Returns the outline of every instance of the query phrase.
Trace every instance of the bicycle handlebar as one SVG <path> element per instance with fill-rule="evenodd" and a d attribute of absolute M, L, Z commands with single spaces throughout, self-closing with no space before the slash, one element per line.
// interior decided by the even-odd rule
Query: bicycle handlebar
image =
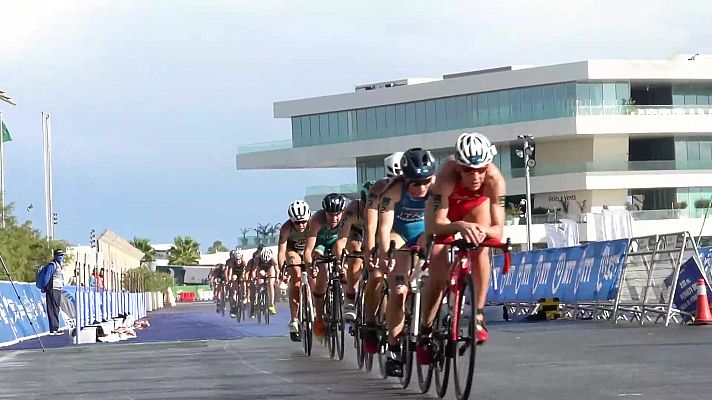
<path fill-rule="evenodd" d="M 510 238 L 507 238 L 506 242 L 502 242 L 494 239 L 487 239 L 479 244 L 468 242 L 463 239 L 452 240 L 445 244 L 455 247 L 462 251 L 472 250 L 481 247 L 497 248 L 503 251 L 504 259 L 504 264 L 502 270 L 502 274 L 507 274 L 511 267 L 511 255 L 512 247 Z"/>

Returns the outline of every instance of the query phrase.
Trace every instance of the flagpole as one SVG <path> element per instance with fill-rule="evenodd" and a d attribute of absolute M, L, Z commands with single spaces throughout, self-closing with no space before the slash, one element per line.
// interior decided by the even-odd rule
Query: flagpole
<path fill-rule="evenodd" d="M 3 208 L 0 212 L 0 216 L 1 220 L 0 225 L 4 230 L 5 227 L 5 175 L 4 152 L 4 131 L 3 126 L 2 112 L 0 112 L 0 206 Z"/>
<path fill-rule="evenodd" d="M 46 117 L 44 112 L 42 112 L 42 120 L 43 142 L 43 150 L 44 172 L 45 194 L 45 207 L 46 213 L 45 220 L 45 224 L 47 240 L 51 240 L 50 235 L 49 220 L 50 210 L 48 192 L 48 165 L 47 140 Z"/>
<path fill-rule="evenodd" d="M 52 171 L 52 153 L 51 130 L 51 118 L 49 114 L 47 114 L 47 142 L 48 164 L 48 193 L 49 202 L 48 219 L 50 236 L 50 240 L 53 240 L 54 236 L 54 222 L 53 199 L 53 194 Z"/>

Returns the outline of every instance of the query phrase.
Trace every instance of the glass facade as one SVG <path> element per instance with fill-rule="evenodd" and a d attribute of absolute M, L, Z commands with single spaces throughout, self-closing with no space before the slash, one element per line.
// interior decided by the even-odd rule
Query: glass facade
<path fill-rule="evenodd" d="M 568 82 L 554 84 L 517 88 L 374 107 L 312 115 L 292 117 L 293 147 L 299 147 L 418 134 L 493 125 L 584 115 L 624 114 L 623 106 L 630 97 L 630 84 L 626 82 L 593 82 L 583 83 Z"/>
<path fill-rule="evenodd" d="M 368 180 L 375 181 L 385 177 L 385 169 L 383 160 L 387 155 L 364 158 L 356 159 L 357 181 L 359 186 Z M 495 157 L 494 162 L 502 171 L 505 175 L 510 173 L 511 169 L 509 159 L 509 149 L 504 145 L 498 147 L 498 153 Z M 437 151 L 432 151 L 437 169 L 439 168 L 443 161 L 447 159 L 453 152 L 441 149 Z"/>
<path fill-rule="evenodd" d="M 672 90 L 672 105 L 712 105 L 712 85 L 673 85 Z"/>
<path fill-rule="evenodd" d="M 675 137 L 674 153 L 675 165 L 677 169 L 700 169 L 709 168 L 709 165 L 712 164 L 712 137 Z"/>

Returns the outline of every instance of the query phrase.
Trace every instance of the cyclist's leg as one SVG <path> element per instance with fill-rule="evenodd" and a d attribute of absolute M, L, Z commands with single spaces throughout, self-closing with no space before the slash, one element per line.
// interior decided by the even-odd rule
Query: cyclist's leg
<path fill-rule="evenodd" d="M 364 309 L 365 321 L 361 321 L 367 326 L 361 335 L 363 342 L 363 348 L 366 353 L 373 354 L 378 352 L 378 340 L 377 333 L 375 329 L 376 325 L 376 311 L 381 300 L 381 294 L 385 284 L 385 277 L 383 272 L 369 261 L 371 260 L 365 260 L 369 270 L 369 274 L 367 282 L 364 288 Z"/>
<path fill-rule="evenodd" d="M 301 289 L 301 279 L 302 269 L 299 267 L 293 267 L 288 270 L 289 280 L 289 284 L 291 288 L 290 293 L 291 294 L 290 305 L 291 321 L 299 321 L 298 311 Z M 287 252 L 287 264 L 300 264 L 302 260 L 301 256 L 295 252 Z"/>
<path fill-rule="evenodd" d="M 429 335 L 440 301 L 442 293 L 447 284 L 449 267 L 448 262 L 448 247 L 444 245 L 435 244 L 432 249 L 430 259 L 429 272 L 426 284 L 424 286 L 421 293 L 421 332 L 425 335 Z"/>
<path fill-rule="evenodd" d="M 386 316 L 389 333 L 389 344 L 394 345 L 398 345 L 398 338 L 403 326 L 404 306 L 407 289 L 409 257 L 407 253 L 403 252 L 396 252 L 393 254 L 395 263 L 392 270 L 388 272 L 387 280 L 389 287 L 389 293 L 387 305 Z M 406 244 L 405 240 L 397 233 L 391 232 L 391 240 L 396 242 L 396 249 L 401 248 Z"/>
<path fill-rule="evenodd" d="M 346 277 L 347 285 L 346 283 L 344 293 L 346 301 L 345 307 L 348 309 L 347 311 L 355 312 L 355 308 L 353 305 L 355 302 L 355 298 L 356 288 L 361 275 L 361 271 L 363 264 L 363 260 L 357 258 L 347 260 Z M 349 252 L 352 253 L 360 251 L 362 246 L 361 238 L 352 236 L 351 239 L 347 243 L 346 247 Z"/>
<path fill-rule="evenodd" d="M 482 312 L 486 303 L 486 297 L 489 286 L 489 282 L 491 271 L 491 267 L 489 253 L 486 248 L 477 248 L 473 253 L 470 260 L 473 264 L 471 266 L 471 273 L 475 284 L 477 331 L 478 329 L 478 344 L 488 340 L 488 335 L 484 326 L 484 318 Z M 489 203 L 485 202 L 480 206 L 474 208 L 462 219 L 468 222 L 472 222 L 480 224 L 488 224 L 491 220 Z"/>
<path fill-rule="evenodd" d="M 326 328 L 325 323 L 323 319 L 325 298 L 328 280 L 327 265 L 322 263 L 314 266 L 316 269 L 316 278 L 310 278 L 310 284 L 311 288 L 316 312 L 315 313 L 314 335 L 321 337 L 325 336 Z M 326 250 L 323 245 L 317 245 L 314 251 L 313 258 L 323 255 Z M 310 276 L 314 275 L 314 271 L 311 271 Z"/>
<path fill-rule="evenodd" d="M 269 304 L 270 312 L 274 313 L 276 312 L 275 305 L 275 291 L 277 272 L 275 266 L 270 266 L 267 272 L 267 277 L 268 279 L 267 284 L 269 300 Z"/>

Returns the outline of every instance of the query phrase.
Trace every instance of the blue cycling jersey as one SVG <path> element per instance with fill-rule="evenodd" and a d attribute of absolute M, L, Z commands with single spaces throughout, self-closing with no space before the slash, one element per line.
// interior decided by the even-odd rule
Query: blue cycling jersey
<path fill-rule="evenodd" d="M 416 244 L 419 237 L 424 231 L 425 227 L 424 220 L 425 209 L 428 196 L 430 191 L 423 198 L 411 198 L 408 192 L 408 187 L 407 183 L 403 182 L 402 187 L 401 199 L 394 207 L 394 217 L 393 230 L 399 234 L 406 242 L 406 246 L 410 246 Z"/>

